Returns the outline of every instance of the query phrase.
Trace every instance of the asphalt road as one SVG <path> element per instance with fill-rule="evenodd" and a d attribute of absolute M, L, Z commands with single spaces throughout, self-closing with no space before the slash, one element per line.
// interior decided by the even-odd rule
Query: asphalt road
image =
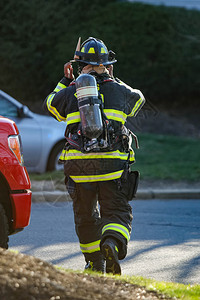
<path fill-rule="evenodd" d="M 200 283 L 200 200 L 139 200 L 130 202 L 133 208 L 133 229 L 129 245 L 127 257 L 121 262 L 123 274 L 132 275 L 138 275 L 158 280 L 171 281 L 189 284 Z M 70 269 L 79 270 L 83 270 L 85 264 L 84 259 L 80 251 L 77 237 L 74 228 L 72 204 L 70 202 L 62 203 L 45 203 L 32 204 L 32 213 L 30 225 L 22 232 L 10 237 L 10 249 L 17 250 L 23 253 L 34 256 L 54 264 Z"/>

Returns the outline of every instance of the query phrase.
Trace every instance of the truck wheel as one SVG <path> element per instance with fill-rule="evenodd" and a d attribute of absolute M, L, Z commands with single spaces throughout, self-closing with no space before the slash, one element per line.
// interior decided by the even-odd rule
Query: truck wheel
<path fill-rule="evenodd" d="M 0 203 L 0 247 L 7 249 L 8 249 L 8 221 L 6 216 L 5 211 L 2 205 Z"/>

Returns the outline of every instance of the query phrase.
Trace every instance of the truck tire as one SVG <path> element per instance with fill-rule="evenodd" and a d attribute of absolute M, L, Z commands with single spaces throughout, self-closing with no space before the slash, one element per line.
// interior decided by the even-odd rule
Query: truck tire
<path fill-rule="evenodd" d="M 5 211 L 2 205 L 0 203 L 0 247 L 7 249 L 8 249 L 8 235 L 9 229 L 7 217 L 5 213 Z"/>

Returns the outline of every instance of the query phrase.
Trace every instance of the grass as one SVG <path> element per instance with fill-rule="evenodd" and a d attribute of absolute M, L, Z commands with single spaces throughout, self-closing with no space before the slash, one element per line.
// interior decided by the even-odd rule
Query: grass
<path fill-rule="evenodd" d="M 195 139 L 173 136 L 149 134 L 138 134 L 140 149 L 135 150 L 136 158 L 136 163 L 132 165 L 132 169 L 140 170 L 141 175 L 141 179 L 166 179 L 178 181 L 183 180 L 192 181 L 196 181 L 200 180 L 200 139 Z M 58 172 L 51 172 L 43 174 L 30 174 L 31 180 L 62 180 L 64 177 L 62 170 Z"/>
<path fill-rule="evenodd" d="M 178 283 L 158 281 L 141 277 L 129 276 L 124 276 L 119 280 L 124 280 L 130 283 L 139 285 L 140 286 L 144 286 L 149 290 L 158 291 L 156 292 L 164 294 L 170 297 L 175 297 L 179 299 L 186 300 L 199 300 L 200 298 L 200 285 L 186 285 Z"/>
<path fill-rule="evenodd" d="M 200 140 L 180 137 L 163 135 L 147 134 L 138 135 L 141 149 L 135 150 L 136 156 L 136 164 L 132 165 L 132 169 L 136 169 L 140 171 L 141 175 L 141 178 L 150 179 L 169 179 L 178 181 L 181 180 L 196 181 L 200 180 Z"/>
<path fill-rule="evenodd" d="M 160 294 L 164 294 L 165 296 L 170 297 L 173 299 L 190 300 L 199 300 L 200 298 L 200 285 L 194 284 L 196 285 L 191 285 L 189 284 L 187 285 L 179 283 L 171 282 L 158 281 L 153 279 L 146 278 L 139 276 L 117 276 L 107 274 L 103 275 L 96 272 L 88 271 L 87 272 L 88 274 L 92 276 L 104 276 L 113 278 L 113 279 L 121 281 L 122 283 L 126 282 L 131 284 L 146 288 L 146 290 L 154 291 Z M 67 272 L 82 273 L 84 272 L 78 271 L 65 269 L 61 267 L 56 266 L 56 268 Z"/>

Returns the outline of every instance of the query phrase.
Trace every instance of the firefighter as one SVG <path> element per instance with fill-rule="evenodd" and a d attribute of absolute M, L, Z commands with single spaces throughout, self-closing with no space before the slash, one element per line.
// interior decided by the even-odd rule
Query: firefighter
<path fill-rule="evenodd" d="M 60 159 L 64 164 L 65 181 L 67 190 L 73 201 L 74 216 L 76 233 L 79 239 L 81 250 L 85 258 L 86 264 L 85 269 L 106 273 L 121 274 L 120 260 L 124 259 L 127 253 L 127 247 L 131 232 L 132 212 L 129 202 L 135 195 L 138 178 L 138 172 L 130 172 L 130 165 L 135 162 L 134 152 L 131 147 L 131 132 L 125 127 L 126 117 L 135 117 L 145 102 L 144 95 L 140 91 L 130 87 L 114 77 L 112 72 L 113 64 L 117 62 L 114 52 L 108 50 L 104 42 L 96 38 L 90 37 L 81 44 L 80 37 L 75 52 L 74 59 L 78 64 L 78 71 L 79 77 L 75 80 L 72 63 L 68 62 L 64 66 L 64 76 L 57 85 L 52 93 L 45 98 L 44 107 L 56 120 L 66 122 L 66 145 L 62 152 Z M 84 87 L 84 79 L 95 78 L 94 87 L 89 89 L 95 91 L 95 98 L 89 97 L 89 104 L 85 104 L 84 110 L 97 108 L 102 127 L 98 136 L 84 136 L 83 122 L 81 118 L 79 101 L 80 93 L 77 82 L 81 83 Z M 88 86 L 84 89 L 88 92 Z M 86 121 L 89 115 L 84 117 Z"/>

